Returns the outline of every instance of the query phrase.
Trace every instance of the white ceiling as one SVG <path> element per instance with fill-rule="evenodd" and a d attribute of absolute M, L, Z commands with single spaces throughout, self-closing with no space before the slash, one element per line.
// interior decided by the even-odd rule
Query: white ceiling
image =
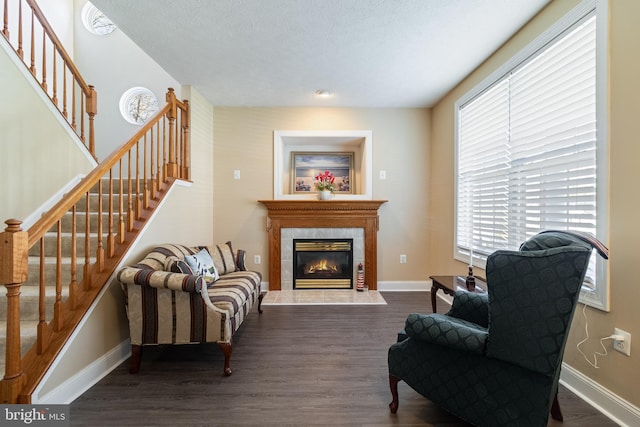
<path fill-rule="evenodd" d="M 215 106 L 328 106 L 355 107 L 431 107 L 545 6 L 551 0 L 135 0 L 92 0 L 112 21 L 179 82 L 193 86 Z M 325 100 L 314 97 L 314 91 L 328 89 L 333 95 Z"/>

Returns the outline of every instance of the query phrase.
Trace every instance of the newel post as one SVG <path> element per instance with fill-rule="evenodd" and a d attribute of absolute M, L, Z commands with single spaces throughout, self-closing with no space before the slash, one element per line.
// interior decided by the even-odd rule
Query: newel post
<path fill-rule="evenodd" d="M 6 287 L 7 291 L 6 357 L 5 377 L 0 381 L 0 389 L 1 403 L 16 403 L 18 395 L 27 379 L 22 371 L 21 362 L 20 321 L 20 292 L 21 286 L 28 278 L 28 233 L 21 229 L 22 220 L 10 219 L 4 222 L 8 225 L 0 236 L 0 283 Z"/>
<path fill-rule="evenodd" d="M 170 108 L 166 115 L 169 122 L 169 148 L 167 170 L 165 176 L 170 177 L 178 177 L 178 171 L 175 128 L 177 115 L 177 100 L 173 88 L 169 88 L 166 97 L 166 102 L 170 104 Z"/>

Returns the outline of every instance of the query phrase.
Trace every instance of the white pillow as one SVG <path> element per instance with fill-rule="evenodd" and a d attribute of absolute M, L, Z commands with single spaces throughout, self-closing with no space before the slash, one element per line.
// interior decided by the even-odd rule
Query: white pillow
<path fill-rule="evenodd" d="M 219 275 L 216 269 L 213 261 L 209 253 L 206 249 L 203 249 L 195 255 L 185 256 L 185 260 L 189 267 L 193 270 L 194 274 L 203 276 L 208 283 L 211 283 L 219 279 Z"/>

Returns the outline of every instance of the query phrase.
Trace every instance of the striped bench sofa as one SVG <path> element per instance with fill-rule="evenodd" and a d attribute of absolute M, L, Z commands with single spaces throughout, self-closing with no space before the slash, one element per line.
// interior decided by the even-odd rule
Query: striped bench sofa
<path fill-rule="evenodd" d="M 230 241 L 224 244 L 204 247 L 191 247 L 174 244 L 166 244 L 153 248 L 139 264 L 122 268 L 117 274 L 117 280 L 121 283 L 125 296 L 132 351 L 130 371 L 133 375 L 139 371 L 143 345 L 182 344 L 216 342 L 225 354 L 224 375 L 231 375 L 230 360 L 232 349 L 232 337 L 254 305 L 258 303 L 258 312 L 262 313 L 261 303 L 265 292 L 260 292 L 261 273 L 247 270 L 244 263 L 245 251 L 234 251 Z M 205 254 L 210 256 L 216 269 L 211 269 L 211 277 L 195 270 L 187 261 L 192 263 L 195 257 Z"/>

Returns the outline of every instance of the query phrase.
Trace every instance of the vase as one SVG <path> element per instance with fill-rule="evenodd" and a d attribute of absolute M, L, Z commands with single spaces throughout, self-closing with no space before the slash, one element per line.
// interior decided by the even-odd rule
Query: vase
<path fill-rule="evenodd" d="M 333 193 L 329 190 L 322 190 L 317 193 L 318 200 L 329 200 L 333 198 Z"/>

